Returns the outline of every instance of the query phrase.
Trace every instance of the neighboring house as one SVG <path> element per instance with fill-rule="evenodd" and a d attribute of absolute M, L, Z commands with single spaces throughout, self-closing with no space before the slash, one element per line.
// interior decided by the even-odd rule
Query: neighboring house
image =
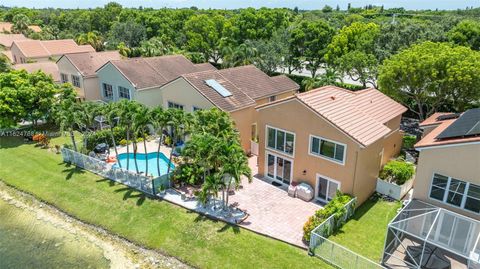
<path fill-rule="evenodd" d="M 0 34 L 0 45 L 5 49 L 9 51 L 14 41 L 19 41 L 32 40 L 22 35 L 24 34 Z"/>
<path fill-rule="evenodd" d="M 399 128 L 402 114 L 408 109 L 373 88 L 353 92 L 348 90 L 332 86 L 326 86 L 270 103 L 258 106 L 259 146 L 258 168 L 259 174 L 276 185 L 286 186 L 303 182 L 309 184 L 315 191 L 315 199 L 325 203 L 332 199 L 338 190 L 356 196 L 359 203 L 363 203 L 375 190 L 377 176 L 383 164 L 399 153 L 402 145 L 402 133 Z"/>
<path fill-rule="evenodd" d="M 177 79 L 167 84 L 161 88 L 161 102 L 165 108 L 173 107 L 182 109 L 189 112 L 193 112 L 200 109 L 207 109 L 212 107 L 216 107 L 224 111 L 229 112 L 239 132 L 242 146 L 246 152 L 251 151 L 251 140 L 256 139 L 257 133 L 257 113 L 254 107 L 274 100 L 292 96 L 299 88 L 297 84 L 285 76 L 270 77 L 260 70 L 253 66 L 238 67 L 220 70 L 212 70 L 187 74 L 183 75 Z"/>
<path fill-rule="evenodd" d="M 14 63 L 23 63 L 47 61 L 52 60 L 56 60 L 61 56 L 65 54 L 73 53 L 92 52 L 96 52 L 91 45 L 77 45 L 74 40 L 70 39 L 66 39 L 64 40 L 32 40 L 14 41 L 11 47 L 11 51 Z"/>
<path fill-rule="evenodd" d="M 25 70 L 29 73 L 37 72 L 38 71 L 42 71 L 47 74 L 52 76 L 53 80 L 57 83 L 61 82 L 59 71 L 56 63 L 48 61 L 49 62 L 43 62 L 24 64 L 20 64 L 12 65 L 12 68 L 18 70 Z"/>
<path fill-rule="evenodd" d="M 160 87 L 184 74 L 201 71 L 215 69 L 211 64 L 194 64 L 182 55 L 170 55 L 166 56 L 143 58 L 135 58 L 122 60 L 110 61 L 106 63 L 96 71 L 98 77 L 101 96 L 101 99 L 108 102 L 123 99 L 135 100 L 150 107 L 154 107 L 162 104 L 162 100 Z"/>
<path fill-rule="evenodd" d="M 10 33 L 12 30 L 12 28 L 13 24 L 9 22 L 0 22 L 0 32 L 6 33 Z M 31 26 L 28 26 L 30 30 L 34 31 L 32 32 L 37 32 L 37 33 L 42 31 L 42 30 L 39 26 L 33 25 L 29 25 Z"/>
<path fill-rule="evenodd" d="M 421 123 L 420 127 L 425 130 L 423 138 L 414 146 L 419 153 L 413 197 L 475 219 L 480 220 L 480 108 L 475 108 L 459 114 L 451 113 L 437 113 L 431 116 Z"/>
<path fill-rule="evenodd" d="M 0 34 L 0 47 L 3 47 L 2 54 L 4 54 L 13 64 L 14 59 L 12 54 L 10 50 L 12 45 L 14 41 L 16 41 L 31 40 L 27 38 L 22 34 Z"/>
<path fill-rule="evenodd" d="M 100 91 L 99 80 L 95 71 L 109 61 L 118 60 L 122 59 L 122 56 L 116 51 L 105 51 L 103 52 L 91 52 L 79 53 L 65 54 L 57 61 L 58 69 L 62 83 L 71 83 L 77 90 L 78 97 L 84 100 L 101 100 L 102 96 Z"/>

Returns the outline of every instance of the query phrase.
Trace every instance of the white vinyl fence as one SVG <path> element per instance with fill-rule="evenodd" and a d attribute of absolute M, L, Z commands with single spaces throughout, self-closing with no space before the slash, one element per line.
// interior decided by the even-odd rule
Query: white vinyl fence
<path fill-rule="evenodd" d="M 168 175 L 164 175 L 153 179 L 137 173 L 116 167 L 103 161 L 66 148 L 62 148 L 62 154 L 64 162 L 71 163 L 79 167 L 109 179 L 133 188 L 148 194 L 153 195 L 159 192 L 160 186 L 163 185 L 163 189 L 170 188 L 170 183 Z"/>
<path fill-rule="evenodd" d="M 339 268 L 350 269 L 373 269 L 384 268 L 383 266 L 368 259 L 326 238 L 339 228 L 352 217 L 355 211 L 356 198 L 352 198 L 344 207 L 346 212 L 340 216 L 333 215 L 328 218 L 313 230 L 311 233 L 309 245 L 309 250 L 310 254 L 320 258 L 333 265 Z"/>

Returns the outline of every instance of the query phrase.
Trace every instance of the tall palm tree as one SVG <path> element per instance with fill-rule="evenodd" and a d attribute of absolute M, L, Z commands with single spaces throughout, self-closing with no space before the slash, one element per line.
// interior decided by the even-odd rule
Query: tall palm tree
<path fill-rule="evenodd" d="M 78 152 L 78 150 L 77 145 L 75 141 L 74 130 L 74 126 L 76 122 L 75 118 L 75 114 L 74 112 L 77 106 L 77 104 L 73 102 L 69 102 L 70 104 L 64 107 L 59 110 L 57 122 L 59 122 L 61 131 L 67 131 L 69 132 L 73 147 L 74 151 Z"/>
<path fill-rule="evenodd" d="M 155 131 L 159 137 L 157 152 L 156 160 L 157 162 L 157 171 L 159 177 L 161 175 L 160 166 L 160 156 L 161 146 L 163 139 L 163 133 L 164 129 L 167 124 L 167 117 L 166 113 L 162 107 L 160 106 L 157 107 L 151 111 L 150 116 L 152 122 L 154 126 Z M 167 165 L 170 166 L 170 164 Z"/>
<path fill-rule="evenodd" d="M 148 126 L 150 123 L 150 109 L 143 105 L 139 105 L 136 112 L 134 116 L 134 122 L 135 126 L 134 131 L 136 133 L 140 132 L 143 140 L 144 149 L 145 157 L 145 175 L 148 176 L 148 169 L 149 171 L 148 160 L 147 149 L 145 132 L 149 131 L 148 130 Z"/>
<path fill-rule="evenodd" d="M 174 150 L 179 138 L 183 136 L 187 122 L 187 118 L 186 114 L 183 110 L 179 109 L 168 109 L 166 114 L 168 119 L 167 124 L 170 128 L 172 140 L 172 149 L 170 152 L 169 160 L 169 164 L 167 170 L 167 174 L 169 174 L 171 170 L 171 166 L 170 165 L 172 161 L 173 153 Z"/>
<path fill-rule="evenodd" d="M 120 100 L 122 101 L 118 102 L 119 114 L 120 123 L 124 126 L 126 127 L 127 153 L 127 160 L 126 169 L 129 170 L 130 160 L 129 150 L 130 136 L 133 123 L 133 116 L 135 112 L 136 107 L 135 102 L 127 100 Z"/>
<path fill-rule="evenodd" d="M 119 115 L 118 117 L 119 112 L 118 110 L 117 103 L 113 102 L 109 103 L 103 107 L 103 113 L 101 114 L 105 115 L 106 120 L 109 126 L 111 139 L 112 140 L 112 144 L 114 148 L 116 156 L 117 161 L 118 159 L 118 152 L 114 135 L 114 125 L 118 123 Z M 120 168 L 122 169 L 121 164 L 118 160 L 117 162 Z"/>
<path fill-rule="evenodd" d="M 201 202 L 204 204 L 206 204 L 210 198 L 210 197 L 214 197 L 213 204 L 214 208 L 216 208 L 216 203 L 215 198 L 218 197 L 219 190 L 223 188 L 223 182 L 222 175 L 219 173 L 214 173 L 210 175 L 208 175 L 205 179 L 205 181 L 202 186 L 199 197 Z"/>
<path fill-rule="evenodd" d="M 88 137 L 91 133 L 90 129 L 95 123 L 95 118 L 101 114 L 101 108 L 99 103 L 95 102 L 84 102 L 77 106 L 75 113 L 75 118 L 77 125 L 81 126 L 83 130 L 84 145 L 83 146 L 84 148 L 88 148 L 87 141 L 88 141 Z"/>

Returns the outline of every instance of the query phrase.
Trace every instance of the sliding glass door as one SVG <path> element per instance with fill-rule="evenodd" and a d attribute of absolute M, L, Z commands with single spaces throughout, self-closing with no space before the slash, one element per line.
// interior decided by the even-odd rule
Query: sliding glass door
<path fill-rule="evenodd" d="M 293 169 L 291 160 L 286 159 L 273 154 L 267 153 L 267 176 L 272 179 L 280 183 L 285 184 L 290 184 L 292 176 L 292 169 Z"/>
<path fill-rule="evenodd" d="M 340 187 L 340 183 L 336 181 L 320 176 L 318 176 L 317 179 L 317 189 L 316 191 L 317 195 L 317 199 L 321 200 L 323 202 L 328 202 L 334 198 L 336 194 L 336 192 Z"/>

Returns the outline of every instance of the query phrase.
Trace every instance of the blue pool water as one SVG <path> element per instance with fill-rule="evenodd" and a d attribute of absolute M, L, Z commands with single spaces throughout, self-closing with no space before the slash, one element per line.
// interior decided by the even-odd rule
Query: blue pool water
<path fill-rule="evenodd" d="M 147 154 L 141 153 L 137 153 L 137 162 L 139 171 L 144 172 L 146 171 L 146 164 L 148 161 L 148 173 L 155 177 L 159 176 L 157 166 L 157 152 L 152 152 Z M 134 153 L 123 153 L 118 155 L 118 161 L 123 169 L 127 169 L 127 158 L 129 158 L 129 165 L 128 170 L 136 172 L 134 157 Z M 160 175 L 163 175 L 167 173 L 169 160 L 163 153 L 160 153 L 159 161 L 160 171 Z M 171 167 L 170 172 L 176 167 L 172 164 L 170 164 Z M 117 162 L 113 167 L 119 167 Z"/>

